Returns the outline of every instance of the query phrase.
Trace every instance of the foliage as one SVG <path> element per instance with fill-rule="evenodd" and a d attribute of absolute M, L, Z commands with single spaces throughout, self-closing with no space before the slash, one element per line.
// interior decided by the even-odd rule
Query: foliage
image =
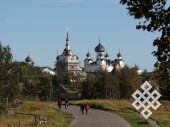
<path fill-rule="evenodd" d="M 141 29 L 145 30 L 149 32 L 153 32 L 157 31 L 161 33 L 161 36 L 156 39 L 153 41 L 153 45 L 157 47 L 157 51 L 153 51 L 153 55 L 157 58 L 158 62 L 154 65 L 157 67 L 156 73 L 156 77 L 155 78 L 160 85 L 161 94 L 162 93 L 164 98 L 169 99 L 170 99 L 170 95 L 168 95 L 169 92 L 170 94 L 170 80 L 169 75 L 170 77 L 170 72 L 167 70 L 170 70 L 170 19 L 170 6 L 167 5 L 167 0 L 120 0 L 120 3 L 124 5 L 126 5 L 130 15 L 133 16 L 134 16 L 135 19 L 144 19 L 144 21 L 142 24 L 140 21 L 139 25 L 136 26 L 137 29 Z"/>
<path fill-rule="evenodd" d="M 66 90 L 67 91 L 66 89 L 62 90 L 64 89 L 60 87 L 63 86 L 64 88 L 68 87 L 67 88 L 71 86 L 72 82 L 71 84 L 71 73 L 67 72 L 59 71 L 58 69 L 57 74 L 58 75 L 56 75 L 52 78 L 52 82 L 53 86 L 52 87 L 53 91 L 53 95 L 52 95 L 54 100 L 56 100 L 63 97 L 63 92 L 64 94 Z"/>
<path fill-rule="evenodd" d="M 99 94 L 97 90 L 95 90 L 99 87 L 97 87 L 98 81 L 96 77 L 94 76 L 96 75 L 88 74 L 85 81 L 82 82 L 82 86 L 81 90 L 82 98 L 89 98 L 87 99 L 93 98 L 97 98 L 100 93 Z"/>
<path fill-rule="evenodd" d="M 52 89 L 53 87 L 53 98 L 54 100 L 63 99 L 66 97 L 69 99 L 76 99 L 80 98 L 81 95 L 80 94 L 82 82 L 84 79 L 85 78 L 84 73 L 78 72 L 73 72 L 57 70 L 57 75 L 55 75 L 52 79 L 53 85 Z"/>
<path fill-rule="evenodd" d="M 147 81 L 149 81 L 151 77 L 148 71 L 146 70 L 144 70 L 141 75 L 142 77 L 142 82 Z"/>
<path fill-rule="evenodd" d="M 10 106 L 13 102 L 15 99 L 23 97 L 26 98 L 31 98 L 43 100 L 49 100 L 52 95 L 51 90 L 51 76 L 47 74 L 42 72 L 42 70 L 38 67 L 34 67 L 34 66 L 24 62 L 13 62 L 12 59 L 12 55 L 11 50 L 9 46 L 2 46 L 0 43 L 0 92 L 0 114 L 6 110 L 7 106 Z M 8 99 L 8 103 L 7 105 L 7 101 Z"/>
<path fill-rule="evenodd" d="M 0 43 L 0 113 L 2 113 L 7 106 L 7 98 L 9 102 L 14 100 L 20 93 L 20 88 L 18 82 L 16 67 L 13 65 L 12 61 L 12 57 L 11 48 L 10 50 L 9 46 L 2 46 Z"/>
<path fill-rule="evenodd" d="M 43 73 L 41 69 L 39 67 L 35 67 L 27 63 L 23 62 L 14 62 L 15 67 L 16 66 L 18 74 L 20 86 L 22 87 L 22 92 L 21 94 L 23 97 L 36 99 L 45 100 L 49 100 L 51 95 L 50 91 L 51 87 L 51 76 L 49 74 Z"/>
<path fill-rule="evenodd" d="M 92 98 L 111 98 L 120 99 L 125 98 L 129 99 L 130 98 L 132 93 L 141 85 L 141 79 L 139 75 L 137 74 L 137 70 L 136 70 L 133 68 L 126 67 L 124 68 L 116 71 L 112 73 L 110 73 L 103 71 L 98 72 L 94 74 L 88 74 L 86 80 L 82 82 L 82 97 L 85 98 L 91 99 Z"/>
<path fill-rule="evenodd" d="M 153 78 L 158 85 L 159 83 L 159 89 L 161 93 L 162 97 L 161 98 L 163 99 L 170 100 L 170 78 L 166 76 L 165 75 L 165 73 L 167 73 L 166 75 L 168 75 L 168 73 L 168 72 L 166 72 L 160 70 L 155 70 L 153 77 Z"/>
<path fill-rule="evenodd" d="M 57 72 L 57 76 L 55 77 L 57 81 L 57 85 L 58 84 L 70 85 L 71 83 L 71 73 L 67 72 L 61 71 L 58 70 Z"/>
<path fill-rule="evenodd" d="M 128 99 L 130 98 L 132 93 L 140 86 L 142 82 L 141 81 L 141 77 L 137 74 L 137 70 L 133 68 L 128 68 L 130 67 L 126 66 L 124 68 L 119 71 L 117 71 L 114 75 L 116 79 L 117 77 L 118 82 L 119 81 L 121 96 L 121 98 L 125 98 Z"/>

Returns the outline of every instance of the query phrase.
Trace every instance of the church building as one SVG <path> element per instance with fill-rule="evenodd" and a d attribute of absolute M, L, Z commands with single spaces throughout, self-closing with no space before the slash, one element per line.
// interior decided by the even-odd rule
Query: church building
<path fill-rule="evenodd" d="M 101 44 L 100 39 L 99 37 L 99 43 L 95 48 L 96 56 L 96 60 L 94 61 L 91 57 L 90 53 L 88 52 L 86 55 L 86 57 L 84 61 L 84 71 L 89 72 L 96 72 L 100 70 L 107 70 L 105 71 L 110 72 L 114 69 L 120 69 L 124 67 L 124 62 L 121 57 L 120 50 L 119 53 L 117 55 L 118 58 L 112 61 L 113 60 L 110 60 L 109 56 L 106 52 L 105 54 L 105 49 L 103 45 Z"/>
<path fill-rule="evenodd" d="M 73 53 L 70 47 L 69 34 L 67 31 L 66 43 L 65 48 L 62 54 L 61 55 L 57 55 L 56 60 L 57 58 L 57 64 L 56 62 L 57 68 L 55 68 L 59 71 L 63 71 L 74 72 L 78 72 L 82 71 L 82 67 L 81 69 L 80 64 L 78 56 Z"/>

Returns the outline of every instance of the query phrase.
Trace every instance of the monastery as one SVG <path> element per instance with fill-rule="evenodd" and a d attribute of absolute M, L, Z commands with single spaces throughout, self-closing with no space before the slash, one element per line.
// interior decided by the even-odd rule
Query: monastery
<path fill-rule="evenodd" d="M 95 48 L 96 55 L 96 59 L 94 61 L 91 57 L 90 53 L 88 52 L 84 61 L 84 69 L 81 68 L 78 56 L 73 53 L 70 47 L 69 39 L 69 35 L 67 31 L 66 43 L 65 48 L 62 54 L 58 56 L 57 57 L 57 69 L 60 70 L 74 72 L 78 72 L 84 70 L 86 72 L 96 72 L 101 69 L 110 72 L 114 69 L 119 69 L 123 68 L 125 64 L 124 63 L 123 59 L 120 57 L 122 56 L 120 52 L 120 50 L 118 54 L 117 55 L 117 59 L 113 60 L 110 60 L 109 56 L 106 52 L 105 54 L 105 49 L 103 45 L 101 43 L 99 37 L 99 43 Z"/>
<path fill-rule="evenodd" d="M 117 58 L 113 60 L 110 59 L 108 54 L 105 50 L 104 46 L 101 43 L 100 38 L 99 36 L 99 41 L 97 46 L 93 49 L 96 53 L 96 58 L 94 59 L 92 58 L 90 53 L 89 52 L 86 54 L 86 58 L 84 60 L 84 67 L 83 69 L 80 65 L 79 57 L 73 53 L 70 47 L 69 33 L 67 31 L 65 48 L 64 49 L 62 54 L 61 55 L 57 55 L 56 60 L 57 60 L 56 65 L 56 70 L 52 69 L 48 67 L 44 67 L 43 70 L 43 71 L 48 72 L 53 75 L 55 75 L 55 70 L 61 71 L 78 73 L 81 72 L 96 72 L 100 70 L 104 70 L 108 72 L 110 72 L 113 70 L 118 69 L 118 70 L 124 67 L 125 65 L 124 60 L 123 62 L 122 56 L 120 52 L 117 54 Z M 25 61 L 30 64 L 34 64 L 32 60 L 28 55 Z"/>

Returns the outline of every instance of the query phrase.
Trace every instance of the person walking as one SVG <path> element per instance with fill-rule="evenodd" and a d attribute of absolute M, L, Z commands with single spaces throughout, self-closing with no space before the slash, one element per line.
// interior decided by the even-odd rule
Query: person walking
<path fill-rule="evenodd" d="M 61 108 L 61 100 L 59 98 L 58 102 L 58 106 L 60 110 Z"/>
<path fill-rule="evenodd" d="M 90 108 L 89 104 L 86 104 L 85 107 L 86 114 L 87 116 L 88 111 Z"/>
<path fill-rule="evenodd" d="M 84 114 L 84 110 L 85 108 L 84 104 L 81 104 L 80 107 L 80 109 L 82 113 L 82 116 Z"/>
<path fill-rule="evenodd" d="M 67 109 L 69 104 L 68 101 L 67 97 L 66 99 L 65 97 L 65 109 Z"/>

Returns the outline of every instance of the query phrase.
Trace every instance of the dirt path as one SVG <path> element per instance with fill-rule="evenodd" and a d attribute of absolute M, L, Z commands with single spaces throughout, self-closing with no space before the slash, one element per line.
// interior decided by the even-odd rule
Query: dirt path
<path fill-rule="evenodd" d="M 82 115 L 80 111 L 80 107 L 76 106 L 69 106 L 67 110 L 66 111 L 63 106 L 62 108 L 63 108 L 62 110 L 69 113 L 73 115 L 75 119 L 73 121 L 70 125 L 69 127 L 131 127 L 130 124 L 119 116 L 116 115 L 105 111 L 94 109 L 90 109 L 87 115 Z"/>

